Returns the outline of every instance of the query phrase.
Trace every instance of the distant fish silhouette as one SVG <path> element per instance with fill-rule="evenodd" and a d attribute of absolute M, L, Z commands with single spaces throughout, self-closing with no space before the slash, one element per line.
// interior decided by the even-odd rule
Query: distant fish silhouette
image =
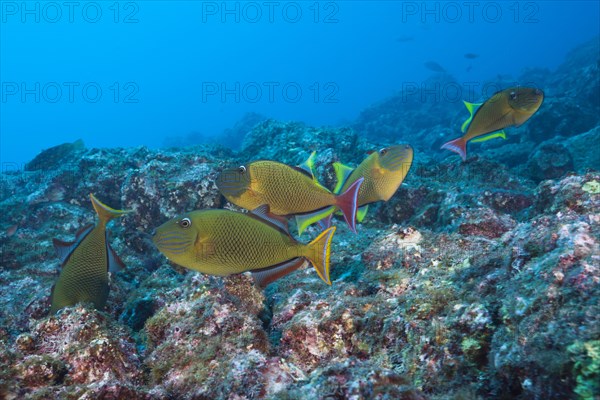
<path fill-rule="evenodd" d="M 414 40 L 414 37 L 412 36 L 408 36 L 404 35 L 397 38 L 396 41 L 402 43 L 409 42 Z"/>
<path fill-rule="evenodd" d="M 446 72 L 446 71 L 441 65 L 436 62 L 432 61 L 427 61 L 429 62 L 424 63 L 425 67 L 426 67 L 430 70 L 436 72 Z"/>
<path fill-rule="evenodd" d="M 6 236 L 9 237 L 13 236 L 17 231 L 19 227 L 19 223 L 12 225 L 6 229 Z"/>
<path fill-rule="evenodd" d="M 466 72 L 470 72 L 472 70 L 472 66 L 470 65 L 466 68 Z"/>
<path fill-rule="evenodd" d="M 468 53 L 464 54 L 464 57 L 468 59 L 474 59 L 479 57 L 479 55 L 474 53 Z"/>

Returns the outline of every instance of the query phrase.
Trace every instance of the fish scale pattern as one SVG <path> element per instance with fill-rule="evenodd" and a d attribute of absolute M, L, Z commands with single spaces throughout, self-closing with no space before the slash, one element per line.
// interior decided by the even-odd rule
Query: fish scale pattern
<path fill-rule="evenodd" d="M 410 146 L 403 145 L 388 147 L 388 153 L 382 157 L 377 153 L 373 153 L 362 162 L 358 167 L 354 169 L 342 187 L 342 192 L 348 189 L 348 187 L 362 177 L 365 177 L 358 194 L 358 205 L 360 206 L 383 200 L 386 201 L 393 195 L 406 176 L 411 166 L 413 154 Z"/>
<path fill-rule="evenodd" d="M 269 225 L 243 214 L 229 212 L 221 210 L 211 210 L 197 213 L 193 218 L 194 224 L 198 224 L 200 238 L 196 243 L 196 258 L 195 263 L 200 271 L 220 275 L 226 275 L 268 267 L 303 255 L 306 251 L 306 247 L 289 236 Z"/>
<path fill-rule="evenodd" d="M 104 225 L 98 225 L 88 234 L 70 256 L 54 289 L 52 312 L 65 306 L 74 304 L 78 302 L 92 302 L 96 308 L 101 309 L 106 303 L 109 291 L 108 280 L 106 234 Z"/>
<path fill-rule="evenodd" d="M 260 161 L 251 164 L 251 173 L 252 187 L 258 194 L 259 200 L 256 205 L 268 204 L 272 213 L 280 215 L 303 214 L 336 204 L 335 195 L 308 176 L 286 165 L 268 161 L 264 162 Z"/>

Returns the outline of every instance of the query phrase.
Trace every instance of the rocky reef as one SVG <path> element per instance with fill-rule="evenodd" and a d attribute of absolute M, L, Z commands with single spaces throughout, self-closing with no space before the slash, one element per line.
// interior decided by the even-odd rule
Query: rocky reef
<path fill-rule="evenodd" d="M 549 91 L 565 95 L 547 102 L 536 116 L 508 140 L 481 145 L 466 162 L 436 149 L 459 121 L 447 105 L 433 104 L 420 109 L 393 99 L 366 110 L 353 128 L 316 128 L 293 122 L 261 121 L 247 133 L 239 152 L 212 145 L 165 149 L 87 149 L 80 141 L 45 150 L 21 171 L 4 172 L 0 178 L 0 399 L 92 399 L 256 399 L 352 398 L 357 399 L 597 399 L 600 395 L 600 161 L 594 148 L 599 136 L 598 103 L 598 65 L 588 46 L 575 51 L 566 64 L 554 73 L 540 73 Z M 339 222 L 332 249 L 332 286 L 326 286 L 310 268 L 295 272 L 261 291 L 249 276 L 211 277 L 170 264 L 150 242 L 150 231 L 168 219 L 192 209 L 233 207 L 219 193 L 213 181 L 221 169 L 263 157 L 296 164 L 317 150 L 316 169 L 321 182 L 330 186 L 335 182 L 331 162 L 359 163 L 367 151 L 400 140 L 409 141 L 416 149 L 414 164 L 404 184 L 390 201 L 373 207 L 355 235 Z M 111 290 L 106 310 L 94 310 L 84 303 L 48 316 L 50 290 L 60 271 L 51 238 L 71 240 L 79 228 L 96 220 L 87 194 L 92 193 L 111 206 L 135 211 L 108 225 L 110 243 L 128 267 L 111 276 Z M 438 118 L 419 128 L 425 114 L 437 111 Z M 574 68 L 587 78 L 564 82 Z M 314 226 L 300 240 L 307 242 L 319 232 Z M 374 138 L 379 129 L 389 133 Z"/>

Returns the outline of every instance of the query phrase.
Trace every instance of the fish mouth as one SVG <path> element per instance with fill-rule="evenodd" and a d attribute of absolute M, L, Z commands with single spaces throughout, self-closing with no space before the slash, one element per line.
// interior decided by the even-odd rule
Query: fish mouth
<path fill-rule="evenodd" d="M 191 240 L 187 235 L 183 235 L 176 232 L 164 233 L 159 232 L 154 235 L 152 239 L 157 248 L 163 253 L 167 252 L 173 254 L 181 254 L 187 251 L 189 247 L 193 244 L 194 240 Z"/>

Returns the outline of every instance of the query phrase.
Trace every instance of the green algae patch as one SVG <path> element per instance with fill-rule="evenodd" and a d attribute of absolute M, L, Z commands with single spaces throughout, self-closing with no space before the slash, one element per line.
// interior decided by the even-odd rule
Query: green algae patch
<path fill-rule="evenodd" d="M 591 180 L 593 181 L 589 181 L 582 185 L 582 190 L 590 194 L 599 194 L 600 192 L 600 182 L 599 182 L 595 180 Z"/>
<path fill-rule="evenodd" d="M 595 399 L 600 393 L 600 340 L 591 340 L 593 341 L 582 342 L 578 341 L 566 348 L 574 360 L 574 373 L 576 376 L 576 385 L 574 392 L 578 395 L 580 399 L 591 400 Z"/>
<path fill-rule="evenodd" d="M 574 390 L 579 396 L 580 399 L 593 400 L 600 394 L 600 340 L 591 340 L 587 342 L 576 342 L 567 348 L 567 350 L 575 362 L 573 370 L 577 380 L 577 385 Z"/>

